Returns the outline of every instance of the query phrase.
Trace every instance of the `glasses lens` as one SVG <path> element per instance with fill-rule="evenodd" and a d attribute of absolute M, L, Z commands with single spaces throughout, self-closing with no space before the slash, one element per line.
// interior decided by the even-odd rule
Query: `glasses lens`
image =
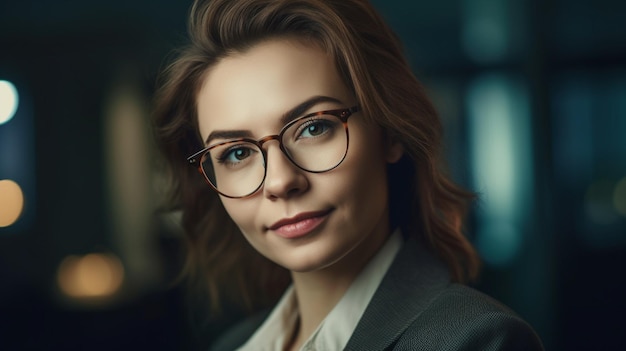
<path fill-rule="evenodd" d="M 258 189 L 263 181 L 265 171 L 263 154 L 259 148 L 254 144 L 248 142 L 234 141 L 220 145 L 209 150 L 202 158 L 202 168 L 207 178 L 216 189 L 222 194 L 233 197 L 239 197 L 249 195 Z"/>
<path fill-rule="evenodd" d="M 295 164 L 304 169 L 311 172 L 321 172 L 329 170 L 340 164 L 343 160 L 347 151 L 348 140 L 347 133 L 341 120 L 335 116 L 331 115 L 318 115 L 302 119 L 291 125 L 284 131 L 282 141 L 283 146 L 288 155 Z"/>
<path fill-rule="evenodd" d="M 281 143 L 285 152 L 292 162 L 304 170 L 311 172 L 323 172 L 333 169 L 343 161 L 347 152 L 348 142 L 347 131 L 342 121 L 338 117 L 331 115 L 317 115 L 298 120 L 283 131 Z M 201 159 L 202 169 L 207 179 L 221 194 L 232 197 L 243 197 L 251 194 L 261 187 L 265 176 L 265 162 L 262 150 L 255 144 L 245 141 L 231 141 L 211 148 Z"/>

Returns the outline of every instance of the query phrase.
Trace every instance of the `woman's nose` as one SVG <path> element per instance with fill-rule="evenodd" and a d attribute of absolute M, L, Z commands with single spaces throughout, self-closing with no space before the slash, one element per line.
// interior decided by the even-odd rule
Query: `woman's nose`
<path fill-rule="evenodd" d="M 307 190 L 309 185 L 306 172 L 302 170 L 292 163 L 279 147 L 278 143 L 271 143 L 267 145 L 266 174 L 263 189 L 265 197 L 272 200 L 289 198 L 295 196 Z"/>

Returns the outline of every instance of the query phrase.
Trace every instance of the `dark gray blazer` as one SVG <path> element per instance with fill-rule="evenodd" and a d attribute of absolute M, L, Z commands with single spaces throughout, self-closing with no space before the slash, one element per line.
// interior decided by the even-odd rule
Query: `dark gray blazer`
<path fill-rule="evenodd" d="M 444 264 L 413 241 L 407 241 L 392 264 L 365 311 L 345 349 L 358 351 L 369 350 L 543 350 L 540 339 L 529 325 L 508 308 L 495 300 L 471 288 L 450 282 L 448 272 Z M 217 351 L 233 350 L 245 343 L 270 313 L 266 312 L 254 316 L 240 323 L 219 339 L 212 350 Z"/>

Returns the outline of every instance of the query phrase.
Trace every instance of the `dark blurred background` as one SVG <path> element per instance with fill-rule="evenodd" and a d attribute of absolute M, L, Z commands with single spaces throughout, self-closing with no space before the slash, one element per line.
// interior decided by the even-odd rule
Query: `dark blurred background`
<path fill-rule="evenodd" d="M 102 1 L 0 0 L 0 350 L 87 350 L 114 349 L 201 350 L 237 316 L 209 320 L 204 309 L 187 302 L 183 287 L 172 284 L 180 268 L 182 247 L 175 217 L 153 215 L 163 182 L 155 167 L 155 154 L 148 125 L 154 81 L 173 49 L 185 42 L 186 18 L 191 1 Z M 481 194 L 471 216 L 469 234 L 485 260 L 484 274 L 476 286 L 509 305 L 534 326 L 549 350 L 626 349 L 626 24 L 626 2 L 619 0 L 488 0 L 378 1 L 373 2 L 402 39 L 415 72 L 428 88 L 446 125 L 446 150 L 454 179 Z"/>

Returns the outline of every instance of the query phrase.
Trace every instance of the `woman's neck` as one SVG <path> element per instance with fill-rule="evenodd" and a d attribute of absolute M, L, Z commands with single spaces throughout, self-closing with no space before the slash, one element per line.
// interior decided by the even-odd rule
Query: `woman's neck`
<path fill-rule="evenodd" d="M 389 236 L 389 232 L 385 235 L 372 236 L 363 241 L 357 247 L 331 266 L 323 269 L 311 272 L 292 272 L 292 277 L 299 310 L 299 322 L 293 335 L 291 345 L 287 350 L 299 350 L 300 346 L 312 335 L 321 323 L 341 299 L 359 273 L 384 244 Z"/>

